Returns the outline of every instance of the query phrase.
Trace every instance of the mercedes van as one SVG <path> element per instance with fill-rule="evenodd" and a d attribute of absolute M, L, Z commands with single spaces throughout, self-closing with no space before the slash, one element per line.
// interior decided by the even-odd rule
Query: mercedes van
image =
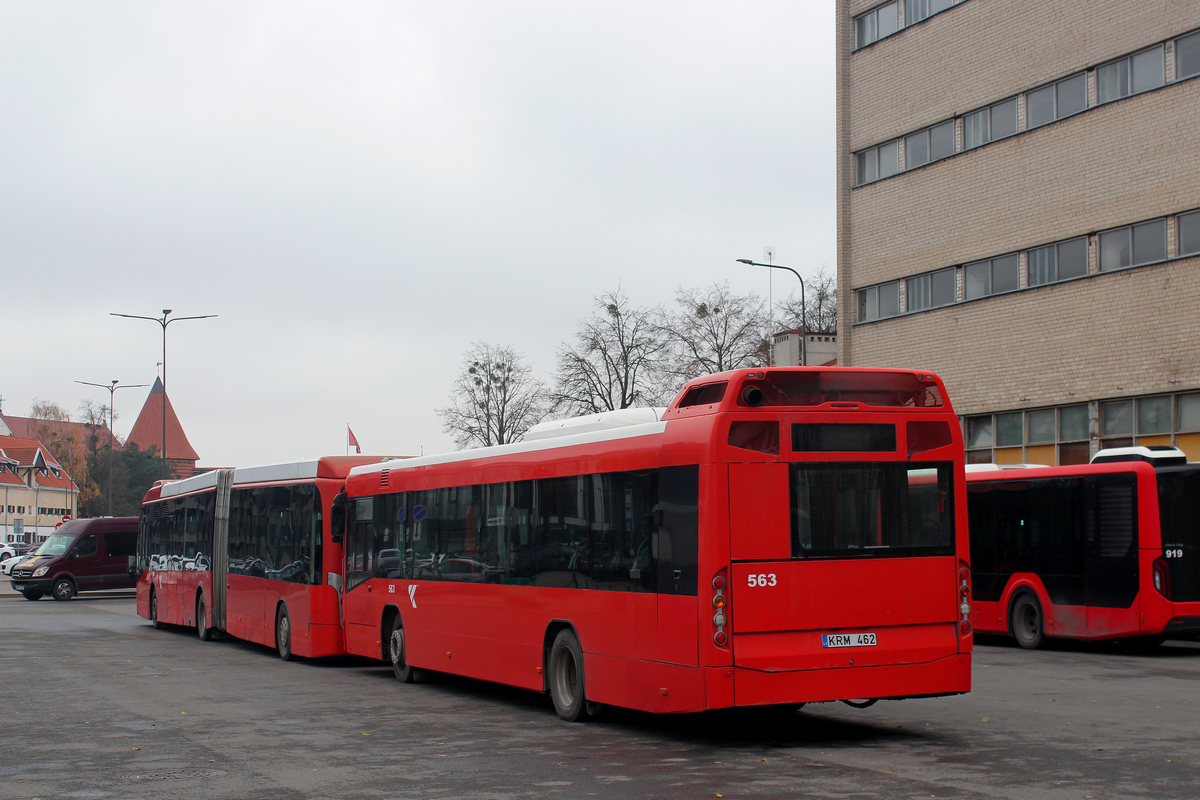
<path fill-rule="evenodd" d="M 131 572 L 132 560 L 136 553 L 138 517 L 106 517 L 72 520 L 65 523 L 52 534 L 32 553 L 11 569 L 11 587 L 29 600 L 37 600 L 47 593 L 61 601 L 69 600 L 79 591 L 135 587 L 135 580 Z"/>

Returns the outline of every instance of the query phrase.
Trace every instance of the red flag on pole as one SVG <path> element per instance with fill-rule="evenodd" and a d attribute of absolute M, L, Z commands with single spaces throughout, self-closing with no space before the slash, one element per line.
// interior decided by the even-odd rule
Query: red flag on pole
<path fill-rule="evenodd" d="M 349 426 L 347 426 L 348 436 L 348 446 L 353 446 L 356 450 L 356 454 L 361 454 L 361 448 L 359 445 L 358 441 Z"/>

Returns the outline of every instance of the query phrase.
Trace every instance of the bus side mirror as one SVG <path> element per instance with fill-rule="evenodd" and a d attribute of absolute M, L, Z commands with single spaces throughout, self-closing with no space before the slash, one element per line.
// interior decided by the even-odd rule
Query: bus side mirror
<path fill-rule="evenodd" d="M 341 544 L 344 537 L 347 497 L 344 491 L 340 491 L 335 497 L 332 504 L 330 524 L 331 532 L 331 541 L 337 544 Z"/>

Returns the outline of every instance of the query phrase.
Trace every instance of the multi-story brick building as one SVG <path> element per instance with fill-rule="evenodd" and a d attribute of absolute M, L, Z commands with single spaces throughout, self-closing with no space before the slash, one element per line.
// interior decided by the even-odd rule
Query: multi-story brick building
<path fill-rule="evenodd" d="M 964 424 L 970 461 L 1078 463 L 1106 444 L 1175 444 L 1200 461 L 1200 3 L 1180 0 L 1040 2 L 1016 0 L 838 0 L 838 178 L 839 364 L 928 368 L 943 376 Z"/>

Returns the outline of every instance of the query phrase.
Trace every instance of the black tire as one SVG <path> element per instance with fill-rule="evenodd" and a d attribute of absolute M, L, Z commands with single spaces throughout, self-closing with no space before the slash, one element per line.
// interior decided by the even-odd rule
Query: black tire
<path fill-rule="evenodd" d="M 1028 592 L 1022 592 L 1013 600 L 1010 608 L 1009 623 L 1010 631 L 1021 647 L 1025 649 L 1039 649 L 1045 644 L 1044 617 L 1041 605 L 1036 596 Z"/>
<path fill-rule="evenodd" d="M 549 656 L 549 688 L 556 712 L 561 719 L 572 722 L 585 720 L 587 716 L 587 708 L 583 653 L 577 637 L 571 629 L 564 629 L 557 634 L 552 645 Z"/>
<path fill-rule="evenodd" d="M 152 589 L 150 593 L 149 604 L 149 616 L 152 626 L 157 629 L 161 629 L 163 625 L 158 616 L 158 607 L 156 591 Z"/>
<path fill-rule="evenodd" d="M 24 590 L 22 594 L 24 598 L 30 601 L 34 601 L 39 600 L 43 596 L 43 592 L 39 590 Z"/>
<path fill-rule="evenodd" d="M 407 663 L 404 630 L 401 616 L 397 615 L 393 623 L 388 645 L 388 652 L 395 676 L 398 681 L 404 683 L 413 683 L 415 679 L 415 669 Z"/>
<path fill-rule="evenodd" d="M 202 594 L 197 597 L 196 618 L 196 628 L 198 636 L 201 641 L 210 641 L 212 638 L 212 632 L 207 623 L 207 610 L 205 601 Z"/>
<path fill-rule="evenodd" d="M 51 591 L 52 597 L 58 601 L 69 601 L 75 594 L 75 586 L 72 580 L 66 577 L 60 577 L 54 581 Z"/>
<path fill-rule="evenodd" d="M 285 604 L 281 605 L 277 613 L 275 629 L 276 635 L 276 647 L 279 657 L 284 661 L 289 661 L 293 659 L 292 646 L 292 636 L 290 628 L 290 622 Z"/>

